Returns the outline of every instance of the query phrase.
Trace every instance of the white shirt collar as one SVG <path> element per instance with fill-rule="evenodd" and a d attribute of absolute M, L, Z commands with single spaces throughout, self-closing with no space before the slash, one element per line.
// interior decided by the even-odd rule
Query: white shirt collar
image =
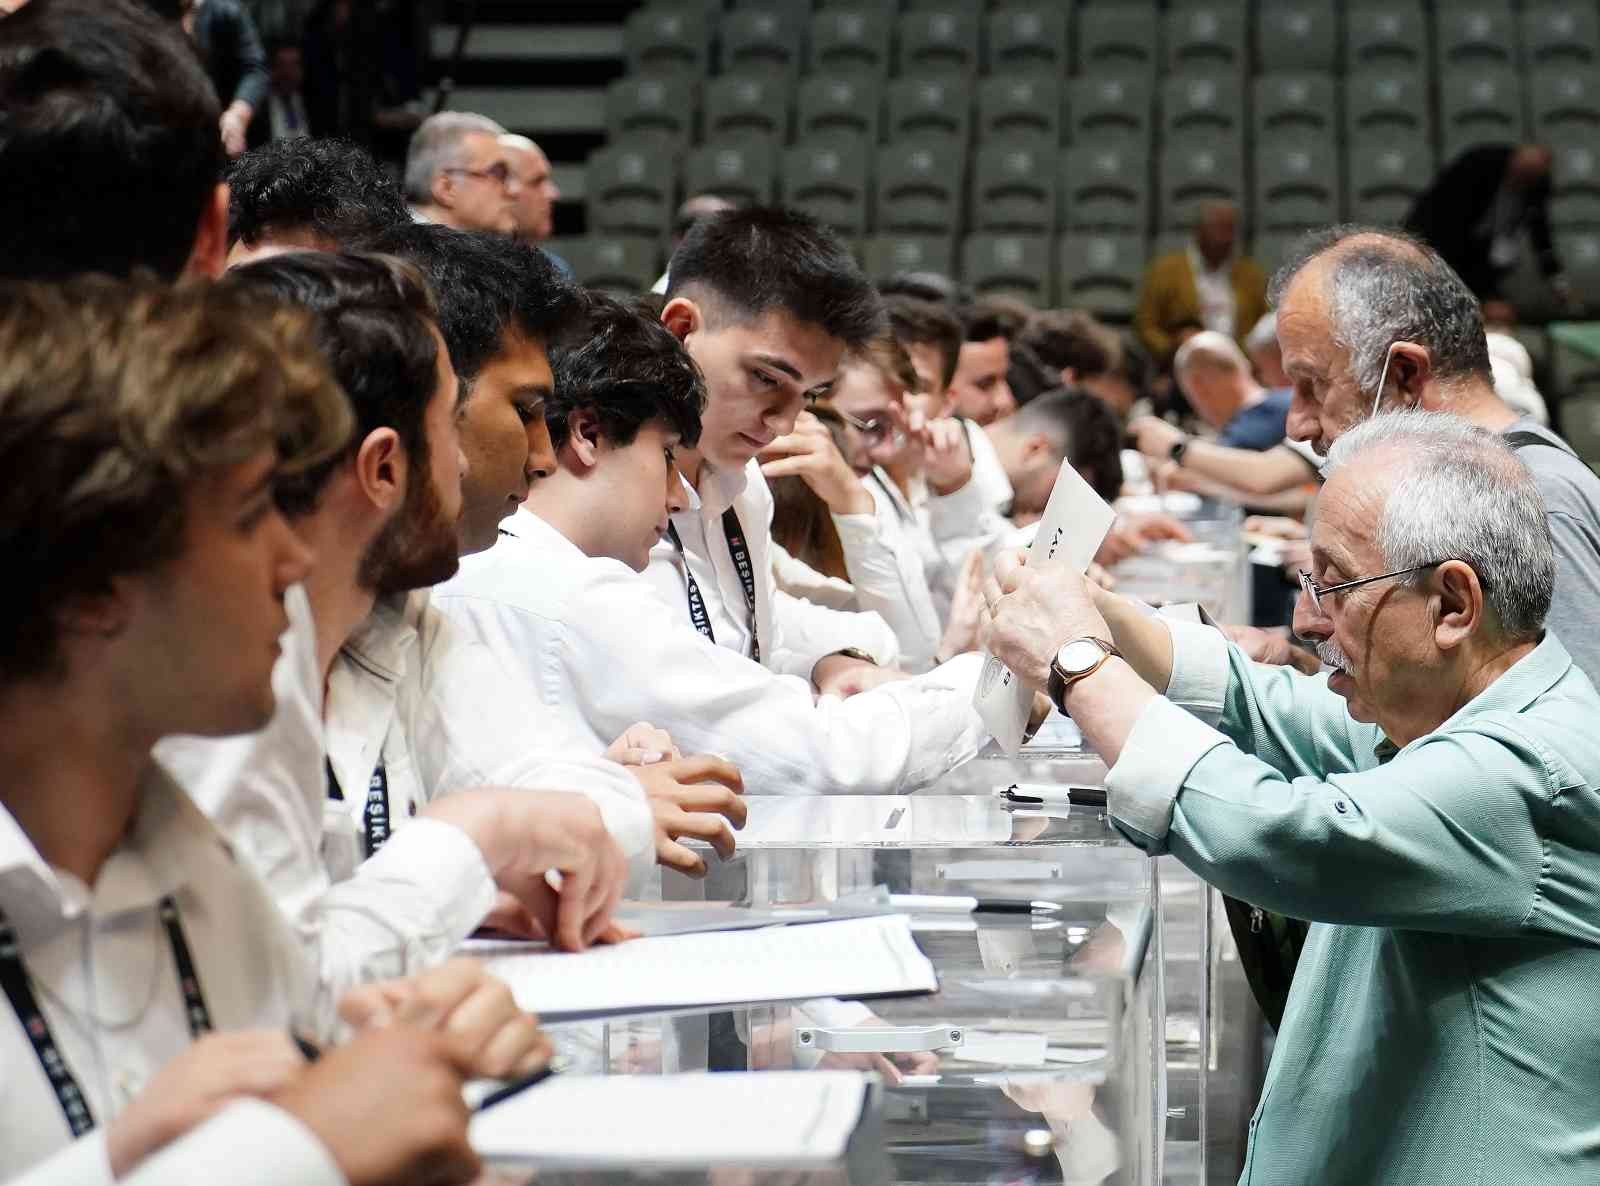
<path fill-rule="evenodd" d="M 525 507 L 521 507 L 503 522 L 500 529 L 508 536 L 548 549 L 575 559 L 588 559 L 587 554 L 555 527 Z"/>
<path fill-rule="evenodd" d="M 691 494 L 690 509 L 706 517 L 719 517 L 736 502 L 750 483 L 752 466 L 759 474 L 759 464 L 753 459 L 744 466 L 733 470 L 722 469 L 703 461 L 698 487 L 688 487 Z"/>
<path fill-rule="evenodd" d="M 428 590 L 415 590 L 405 594 L 395 594 L 378 599 L 369 615 L 341 649 L 352 659 L 381 678 L 397 682 L 404 677 L 409 659 L 418 639 L 417 624 L 427 604 Z"/>

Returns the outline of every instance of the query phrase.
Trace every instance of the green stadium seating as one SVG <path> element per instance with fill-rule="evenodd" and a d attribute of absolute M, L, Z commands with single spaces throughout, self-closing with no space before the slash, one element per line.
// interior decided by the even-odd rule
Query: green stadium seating
<path fill-rule="evenodd" d="M 891 139 L 932 135 L 947 136 L 964 144 L 969 139 L 972 114 L 972 91 L 967 79 L 946 75 L 901 77 L 890 83 L 887 92 L 887 136 Z"/>
<path fill-rule="evenodd" d="M 1337 223 L 1341 218 L 1343 190 L 1339 153 L 1332 133 L 1317 135 L 1302 135 L 1289 139 L 1277 139 L 1256 145 L 1254 157 L 1255 190 L 1252 208 L 1257 229 L 1279 230 Z"/>
<path fill-rule="evenodd" d="M 1161 84 L 1161 128 L 1167 142 L 1194 134 L 1221 134 L 1242 135 L 1244 128 L 1244 90 L 1241 78 L 1234 74 L 1209 72 L 1177 74 L 1167 77 Z"/>
<path fill-rule="evenodd" d="M 878 151 L 874 184 L 876 228 L 897 233 L 953 235 L 959 227 L 965 184 L 967 154 L 965 145 L 945 137 L 893 141 Z"/>
<path fill-rule="evenodd" d="M 783 153 L 780 184 L 780 198 L 783 203 L 804 211 L 843 235 L 853 237 L 863 234 L 867 230 L 868 175 L 868 146 L 858 138 L 831 138 L 797 144 Z"/>
<path fill-rule="evenodd" d="M 711 193 L 741 204 L 770 204 L 774 199 L 776 187 L 776 148 L 764 140 L 744 139 L 720 141 L 700 146 L 689 153 L 684 163 L 683 186 L 686 195 Z"/>
<path fill-rule="evenodd" d="M 1447 77 L 1455 71 L 1489 65 L 1515 66 L 1518 62 L 1517 43 L 1517 26 L 1508 0 L 1449 0 L 1435 8 L 1435 53 L 1441 77 Z"/>
<path fill-rule="evenodd" d="M 1150 76 L 1139 73 L 1095 73 L 1073 79 L 1068 86 L 1067 111 L 1071 141 L 1078 142 L 1108 138 L 1121 141 L 1130 139 L 1149 144 L 1153 137 L 1154 88 Z"/>
<path fill-rule="evenodd" d="M 693 138 L 697 103 L 695 83 L 687 78 L 646 76 L 619 78 L 608 85 L 606 97 L 606 125 L 608 138 L 613 142 L 643 136 L 657 137 L 679 144 L 686 143 Z"/>
<path fill-rule="evenodd" d="M 981 79 L 978 91 L 977 133 L 980 140 L 987 137 L 1031 135 L 1059 143 L 1063 135 L 1063 89 L 1060 80 L 1047 75 L 1019 73 Z"/>
<path fill-rule="evenodd" d="M 1243 6 L 1227 3 L 1185 5 L 1164 13 L 1163 26 L 1164 61 L 1169 72 L 1196 70 L 1229 71 L 1241 77 L 1248 68 Z"/>
<path fill-rule="evenodd" d="M 712 141 L 750 135 L 765 137 L 783 144 L 789 137 L 790 116 L 793 103 L 793 80 L 782 71 L 769 71 L 762 74 L 723 75 L 707 80 L 703 116 L 705 141 Z"/>
<path fill-rule="evenodd" d="M 1467 149 L 1483 143 L 1519 142 L 1526 133 L 1521 75 L 1506 66 L 1478 65 L 1469 70 L 1459 69 L 1446 72 L 1440 77 L 1439 98 L 1441 156 L 1446 164 Z"/>
<path fill-rule="evenodd" d="M 1413 0 L 1395 0 L 1391 3 L 1360 4 L 1344 11 L 1344 68 L 1348 72 L 1372 68 L 1428 71 L 1431 59 L 1426 23 L 1421 4 Z"/>
<path fill-rule="evenodd" d="M 1420 138 L 1410 139 L 1392 138 L 1382 141 L 1350 142 L 1347 155 L 1347 200 L 1349 216 L 1354 222 L 1384 225 L 1399 225 L 1419 194 L 1429 185 L 1436 171 L 1437 159 L 1429 142 Z"/>
<path fill-rule="evenodd" d="M 1586 142 L 1577 142 L 1555 146 L 1552 168 L 1552 185 L 1549 212 L 1552 225 L 1564 228 L 1600 228 L 1600 145 L 1593 139 Z"/>
<path fill-rule="evenodd" d="M 1147 148 L 1136 142 L 1106 141 L 1072 146 L 1063 157 L 1058 187 L 1060 202 L 1059 225 L 1068 230 L 1110 231 L 1132 233 L 1142 238 L 1148 231 L 1150 220 L 1151 173 Z"/>
<path fill-rule="evenodd" d="M 559 246 L 559 252 L 572 268 L 577 282 L 587 287 L 624 295 L 632 295 L 648 291 L 660 274 L 661 252 L 658 242 L 652 239 L 592 235 L 584 238 L 563 240 Z"/>
<path fill-rule="evenodd" d="M 825 134 L 855 134 L 874 144 L 880 137 L 883 124 L 884 84 L 876 76 L 860 74 L 842 74 L 829 76 L 811 76 L 802 80 L 797 96 L 796 135 L 801 138 Z"/>
<path fill-rule="evenodd" d="M 1056 257 L 1059 303 L 1065 307 L 1085 310 L 1112 321 L 1127 321 L 1134 312 L 1147 255 L 1147 239 L 1141 234 L 1092 234 L 1069 232 L 1057 240 Z"/>
<path fill-rule="evenodd" d="M 1065 79 L 1069 72 L 1068 35 L 1066 14 L 1062 7 L 1039 4 L 1035 6 L 999 9 L 988 15 L 985 48 L 986 69 L 993 76 L 1015 76 L 1024 72 L 1039 73 Z"/>
<path fill-rule="evenodd" d="M 1532 73 L 1529 78 L 1528 91 L 1531 127 L 1536 138 L 1547 143 L 1583 142 L 1593 144 L 1600 135 L 1600 70 L 1590 66 L 1574 67 L 1552 65 Z"/>
<path fill-rule="evenodd" d="M 981 231 L 1050 234 L 1055 228 L 1060 151 L 1056 141 L 1034 137 L 996 138 L 980 144 L 975 155 L 971 191 L 971 229 Z"/>
<path fill-rule="evenodd" d="M 782 5 L 764 5 L 737 9 L 725 15 L 720 24 L 720 60 L 723 73 L 770 71 L 796 75 L 800 70 L 805 27 L 795 9 Z"/>
<path fill-rule="evenodd" d="M 1520 28 L 1525 68 L 1532 72 L 1548 67 L 1592 66 L 1600 62 L 1600 19 L 1594 5 L 1575 1 L 1537 2 L 1530 1 L 1520 14 Z"/>
<path fill-rule="evenodd" d="M 653 139 L 614 143 L 594 152 L 587 160 L 586 177 L 589 220 L 593 228 L 610 233 L 660 236 L 667 231 L 676 199 L 674 182 L 679 149 L 670 143 Z"/>
<path fill-rule="evenodd" d="M 950 236 L 880 234 L 866 239 L 863 246 L 862 264 L 870 280 L 880 284 L 901 272 L 934 272 L 949 276 L 956 272 L 955 240 Z"/>
<path fill-rule="evenodd" d="M 1052 298 L 1050 241 L 1046 236 L 978 233 L 966 237 L 961 247 L 961 277 L 977 296 L 1018 296 L 1038 307 L 1048 307 Z"/>
<path fill-rule="evenodd" d="M 1256 22 L 1257 67 L 1263 72 L 1296 71 L 1332 71 L 1337 67 L 1338 51 L 1337 20 L 1332 0 L 1266 0 L 1257 7 Z"/>
<path fill-rule="evenodd" d="M 1080 74 L 1114 71 L 1153 74 L 1157 63 L 1157 46 L 1160 27 L 1154 3 L 1146 5 L 1102 5 L 1083 8 L 1078 17 L 1077 42 L 1078 68 Z"/>
<path fill-rule="evenodd" d="M 1180 143 L 1168 143 L 1159 158 L 1159 220 L 1161 226 L 1174 229 L 1190 227 L 1197 221 L 1200 208 L 1210 201 L 1229 200 L 1244 206 L 1244 168 L 1241 138 L 1190 136 Z"/>
<path fill-rule="evenodd" d="M 809 69 L 812 74 L 829 75 L 847 71 L 869 73 L 884 77 L 889 67 L 891 22 L 887 13 L 871 7 L 824 8 L 813 15 L 809 40 Z"/>
<path fill-rule="evenodd" d="M 947 72 L 968 75 L 975 74 L 979 66 L 979 22 L 976 13 L 957 7 L 941 6 L 906 13 L 899 19 L 897 49 L 898 70 L 901 75 Z"/>
<path fill-rule="evenodd" d="M 1337 108 L 1335 84 L 1332 75 L 1324 73 L 1296 72 L 1265 75 L 1255 78 L 1253 92 L 1252 123 L 1257 143 L 1273 137 L 1312 134 L 1333 134 L 1337 132 Z"/>
<path fill-rule="evenodd" d="M 1413 72 L 1404 68 L 1385 67 L 1365 70 L 1348 75 L 1345 81 L 1345 135 L 1347 144 L 1353 147 L 1373 141 L 1396 139 L 1409 141 L 1433 139 L 1430 97 L 1422 80 Z"/>
<path fill-rule="evenodd" d="M 624 49 L 630 74 L 683 74 L 695 79 L 707 73 L 711 40 L 710 22 L 703 11 L 694 7 L 649 6 L 631 14 L 624 27 Z"/>

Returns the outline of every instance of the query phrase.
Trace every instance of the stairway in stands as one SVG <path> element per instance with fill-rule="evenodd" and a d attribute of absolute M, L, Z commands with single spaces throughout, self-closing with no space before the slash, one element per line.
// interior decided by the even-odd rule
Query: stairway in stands
<path fill-rule="evenodd" d="M 584 232 L 583 160 L 604 141 L 606 85 L 624 72 L 622 40 L 623 21 L 640 3 L 628 0 L 442 0 L 432 25 L 429 81 L 434 85 L 449 74 L 463 18 L 470 18 L 471 26 L 446 107 L 451 110 L 480 112 L 539 142 L 550 158 L 563 199 L 557 205 L 555 229 L 558 237 Z"/>

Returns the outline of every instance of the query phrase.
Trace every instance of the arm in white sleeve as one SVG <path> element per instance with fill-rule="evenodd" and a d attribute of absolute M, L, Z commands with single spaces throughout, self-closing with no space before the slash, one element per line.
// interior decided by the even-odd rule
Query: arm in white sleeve
<path fill-rule="evenodd" d="M 922 676 L 893 682 L 847 700 L 814 696 L 808 681 L 777 674 L 705 639 L 641 577 L 616 564 L 597 564 L 584 581 L 540 611 L 489 598 L 460 596 L 448 603 L 494 650 L 516 664 L 546 703 L 580 710 L 596 735 L 612 735 L 632 721 L 647 720 L 671 733 L 682 751 L 718 753 L 739 765 L 751 793 L 899 793 L 925 785 L 975 754 L 987 735 L 971 704 L 980 658 L 966 655 Z"/>
<path fill-rule="evenodd" d="M 970 480 L 952 494 L 931 496 L 928 502 L 929 526 L 944 565 L 956 572 L 973 550 L 978 550 L 991 560 L 997 551 L 1007 547 L 1014 534 L 1014 526 L 987 501 L 977 483 Z"/>
<path fill-rule="evenodd" d="M 826 575 L 790 554 L 782 545 L 774 542 L 770 545 L 775 589 L 831 609 L 848 610 L 855 608 L 857 592 L 848 581 Z"/>
<path fill-rule="evenodd" d="M 288 1113 L 259 1099 L 244 1099 L 235 1102 L 197 1128 L 153 1154 L 119 1180 L 121 1186 L 211 1186 L 225 1182 L 232 1186 L 347 1186 L 345 1178 L 329 1151 L 302 1123 Z"/>
<path fill-rule="evenodd" d="M 104 1128 L 96 1128 L 20 1174 L 3 1178 L 4 1186 L 114 1186 L 115 1180 L 106 1149 Z"/>
<path fill-rule="evenodd" d="M 816 663 L 825 656 L 847 648 L 858 648 L 870 655 L 880 666 L 893 667 L 900 663 L 900 646 L 895 634 L 877 613 L 835 610 L 775 589 L 772 614 L 776 644 L 771 670 L 800 676 L 809 682 Z"/>
<path fill-rule="evenodd" d="M 943 630 L 930 593 L 923 560 L 911 538 L 896 521 L 891 507 L 885 515 L 881 506 L 877 514 L 833 515 L 859 610 L 877 612 L 895 634 L 901 653 L 900 665 L 907 671 L 922 671 L 931 667 Z M 874 490 L 875 499 L 887 497 Z"/>

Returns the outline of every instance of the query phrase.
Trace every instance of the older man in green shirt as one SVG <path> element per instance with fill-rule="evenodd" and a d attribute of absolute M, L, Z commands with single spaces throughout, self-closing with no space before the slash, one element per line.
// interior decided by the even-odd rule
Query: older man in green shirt
<path fill-rule="evenodd" d="M 1544 624 L 1555 565 L 1542 503 L 1528 471 L 1495 435 L 1443 414 L 1410 411 L 1382 415 L 1346 432 L 1332 449 L 1294 629 L 1316 643 L 1330 676 L 1256 665 L 1209 627 L 1157 620 L 1127 600 L 1092 591 L 1074 574 L 1006 566 L 991 593 L 990 647 L 1026 680 L 1049 690 L 1111 766 L 1107 782 L 1113 820 L 1149 853 L 1170 852 L 1224 892 L 1316 924 L 1311 928 L 1252 1130 L 1243 1182 L 1267 1186 L 1497 1183 L 1559 1186 L 1600 1181 L 1600 1026 L 1594 1000 L 1600 980 L 1600 695 Z"/>

